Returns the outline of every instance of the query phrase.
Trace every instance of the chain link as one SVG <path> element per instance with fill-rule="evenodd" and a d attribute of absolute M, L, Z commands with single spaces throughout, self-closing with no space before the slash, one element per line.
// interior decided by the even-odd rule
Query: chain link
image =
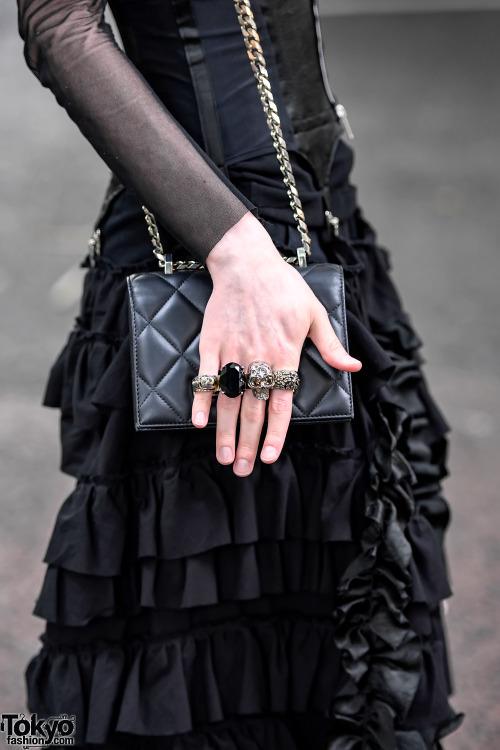
<path fill-rule="evenodd" d="M 288 152 L 281 128 L 281 124 L 277 109 L 272 92 L 265 60 L 253 14 L 248 0 L 234 0 L 234 2 L 251 66 L 257 81 L 259 93 L 280 166 L 292 210 L 302 242 L 302 247 L 306 255 L 310 256 L 310 247 L 311 241 L 308 235 L 308 230 L 301 202 L 296 185 Z M 298 264 L 302 265 L 299 255 Z"/>
<path fill-rule="evenodd" d="M 198 270 L 206 267 L 200 262 L 193 260 L 180 260 L 172 263 L 171 255 L 165 253 L 160 238 L 158 226 L 154 214 L 143 204 L 142 208 L 144 212 L 153 248 L 153 252 L 159 262 L 159 266 L 163 269 L 165 273 L 171 273 L 178 270 Z"/>
<path fill-rule="evenodd" d="M 98 227 L 93 233 L 92 237 L 88 241 L 89 256 L 91 268 L 96 266 L 97 258 L 101 253 L 101 231 Z"/>
<path fill-rule="evenodd" d="M 148 230 L 153 247 L 153 253 L 159 262 L 159 266 L 167 273 L 172 273 L 171 261 L 165 253 L 163 247 L 160 237 L 157 223 L 154 215 L 144 204 L 142 208 L 144 212 Z"/>

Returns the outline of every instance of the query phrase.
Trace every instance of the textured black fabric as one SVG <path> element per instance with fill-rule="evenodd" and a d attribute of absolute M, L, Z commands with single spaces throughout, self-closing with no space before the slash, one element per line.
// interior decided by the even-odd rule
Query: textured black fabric
<path fill-rule="evenodd" d="M 333 733 L 332 748 L 355 748 L 364 734 L 371 738 L 367 748 L 426 750 L 461 721 L 447 704 L 451 686 L 439 605 L 450 593 L 441 541 L 449 510 L 439 488 L 445 472 L 446 426 L 433 403 L 419 369 L 418 341 L 389 279 L 387 257 L 357 210 L 350 222 L 352 238 L 313 243 L 314 258 L 341 261 L 346 277 L 349 334 L 353 355 L 363 357 L 364 368 L 354 380 L 355 418 L 351 424 L 291 427 L 281 459 L 269 466 L 258 463 L 251 476 L 242 480 L 216 461 L 210 434 L 134 433 L 129 363 L 126 276 L 135 267 L 116 267 L 103 257 L 87 274 L 81 316 L 50 376 L 45 402 L 62 410 L 63 469 L 77 476 L 76 488 L 60 509 L 44 559 L 48 567 L 34 613 L 48 621 L 42 649 L 29 663 L 26 674 L 30 710 L 53 715 L 68 710 L 80 716 L 79 743 L 109 747 L 136 733 L 138 747 L 207 748 L 273 748 L 278 736 L 284 747 L 325 749 L 327 732 Z M 278 246 L 295 242 L 295 227 L 274 222 L 269 227 Z M 291 716 L 299 716 L 306 735 L 317 737 L 317 745 L 304 741 Z M 147 255 L 141 266 L 153 267 Z"/>
<path fill-rule="evenodd" d="M 265 16 L 274 47 L 281 88 L 293 126 L 295 142 L 299 151 L 307 157 L 318 184 L 322 188 L 327 186 L 334 151 L 343 130 L 333 106 L 335 101 L 327 80 L 322 51 L 322 44 L 316 0 L 288 0 L 285 4 L 271 0 L 261 0 L 259 4 Z"/>
<path fill-rule="evenodd" d="M 46 574 L 33 613 L 47 621 L 40 649 L 25 667 L 28 709 L 41 717 L 69 713 L 77 716 L 77 747 L 188 750 L 437 750 L 440 740 L 462 721 L 448 704 L 451 682 L 440 606 L 450 592 L 442 543 L 450 512 L 439 485 L 446 472 L 446 424 L 431 397 L 421 371 L 420 342 L 392 284 L 388 256 L 356 204 L 354 188 L 348 182 L 353 153 L 341 143 L 330 173 L 331 200 L 341 221 L 341 235 L 333 239 L 323 226 L 321 190 L 306 158 L 295 152 L 306 199 L 306 215 L 313 230 L 312 260 L 340 263 L 344 269 L 350 351 L 364 363 L 353 377 L 354 421 L 332 425 L 291 425 L 282 455 L 274 465 L 258 463 L 250 476 L 242 479 L 216 461 L 212 431 L 140 433 L 134 432 L 128 333 L 126 275 L 155 267 L 140 208 L 141 196 L 128 189 L 111 202 L 102 226 L 102 255 L 86 275 L 79 315 L 46 385 L 45 404 L 61 409 L 62 469 L 76 478 L 75 488 L 59 509 L 45 554 Z M 229 176 L 245 200 L 256 206 L 277 247 L 291 253 L 299 240 L 270 153 L 233 163 Z M 93 30 L 98 6 L 83 14 L 77 1 L 68 16 L 78 33 L 66 39 L 67 25 L 42 26 L 54 3 L 24 4 L 24 25 L 32 50 L 41 49 L 40 66 L 73 49 L 83 27 Z M 164 233 L 173 232 L 174 200 L 162 218 Z M 191 252 L 189 235 L 178 235 L 179 254 Z M 101 41 L 107 63 L 114 59 L 106 31 Z M 91 31 L 89 56 L 100 56 Z M 118 80 L 125 69 L 117 51 Z M 161 149 L 153 148 L 152 157 L 163 159 Z"/>

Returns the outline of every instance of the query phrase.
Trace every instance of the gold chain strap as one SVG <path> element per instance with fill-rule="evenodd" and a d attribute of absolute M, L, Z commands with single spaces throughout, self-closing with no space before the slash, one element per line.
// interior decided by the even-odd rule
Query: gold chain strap
<path fill-rule="evenodd" d="M 192 260 L 180 260 L 173 263 L 171 254 L 165 253 L 162 245 L 156 220 L 154 216 L 144 204 L 142 208 L 145 214 L 145 218 L 148 226 L 148 231 L 150 235 L 153 247 L 153 252 L 158 260 L 160 267 L 167 275 L 179 270 L 196 270 L 203 269 L 204 265 L 201 262 Z"/>
<path fill-rule="evenodd" d="M 310 247 L 311 241 L 308 235 L 308 230 L 300 198 L 297 189 L 288 152 L 281 128 L 281 124 L 277 109 L 272 92 L 265 60 L 253 14 L 248 0 L 234 0 L 234 2 L 251 66 L 256 79 L 261 100 L 267 120 L 268 125 L 277 154 L 280 167 L 292 210 L 302 242 L 302 247 L 297 249 L 297 261 L 299 266 L 307 266 L 306 256 L 310 256 Z"/>

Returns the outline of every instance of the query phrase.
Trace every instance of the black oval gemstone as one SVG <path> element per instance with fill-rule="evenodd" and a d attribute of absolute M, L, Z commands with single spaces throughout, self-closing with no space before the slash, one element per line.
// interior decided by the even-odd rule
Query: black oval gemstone
<path fill-rule="evenodd" d="M 223 366 L 219 374 L 219 383 L 221 391 L 230 398 L 236 398 L 244 392 L 245 388 L 244 368 L 236 363 L 232 362 Z"/>

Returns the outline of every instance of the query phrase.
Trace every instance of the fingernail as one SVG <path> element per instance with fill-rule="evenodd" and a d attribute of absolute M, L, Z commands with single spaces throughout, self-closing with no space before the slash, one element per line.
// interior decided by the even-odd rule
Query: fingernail
<path fill-rule="evenodd" d="M 277 453 L 276 449 L 272 446 L 267 446 L 263 448 L 261 455 L 261 459 L 265 461 L 271 461 L 275 459 L 277 455 Z"/>
<path fill-rule="evenodd" d="M 245 476 L 250 473 L 250 465 L 248 461 L 244 459 L 240 459 L 235 462 L 234 471 L 237 475 L 241 476 Z"/>
<path fill-rule="evenodd" d="M 361 361 L 349 355 L 346 355 L 345 358 L 344 357 L 346 363 L 351 364 L 361 364 Z"/>
<path fill-rule="evenodd" d="M 219 454 L 220 461 L 225 464 L 228 464 L 232 462 L 233 458 L 233 453 L 230 447 L 225 446 L 220 449 Z"/>
<path fill-rule="evenodd" d="M 201 411 L 197 413 L 196 414 L 194 420 L 194 424 L 199 426 L 203 426 L 205 423 L 205 413 Z"/>

